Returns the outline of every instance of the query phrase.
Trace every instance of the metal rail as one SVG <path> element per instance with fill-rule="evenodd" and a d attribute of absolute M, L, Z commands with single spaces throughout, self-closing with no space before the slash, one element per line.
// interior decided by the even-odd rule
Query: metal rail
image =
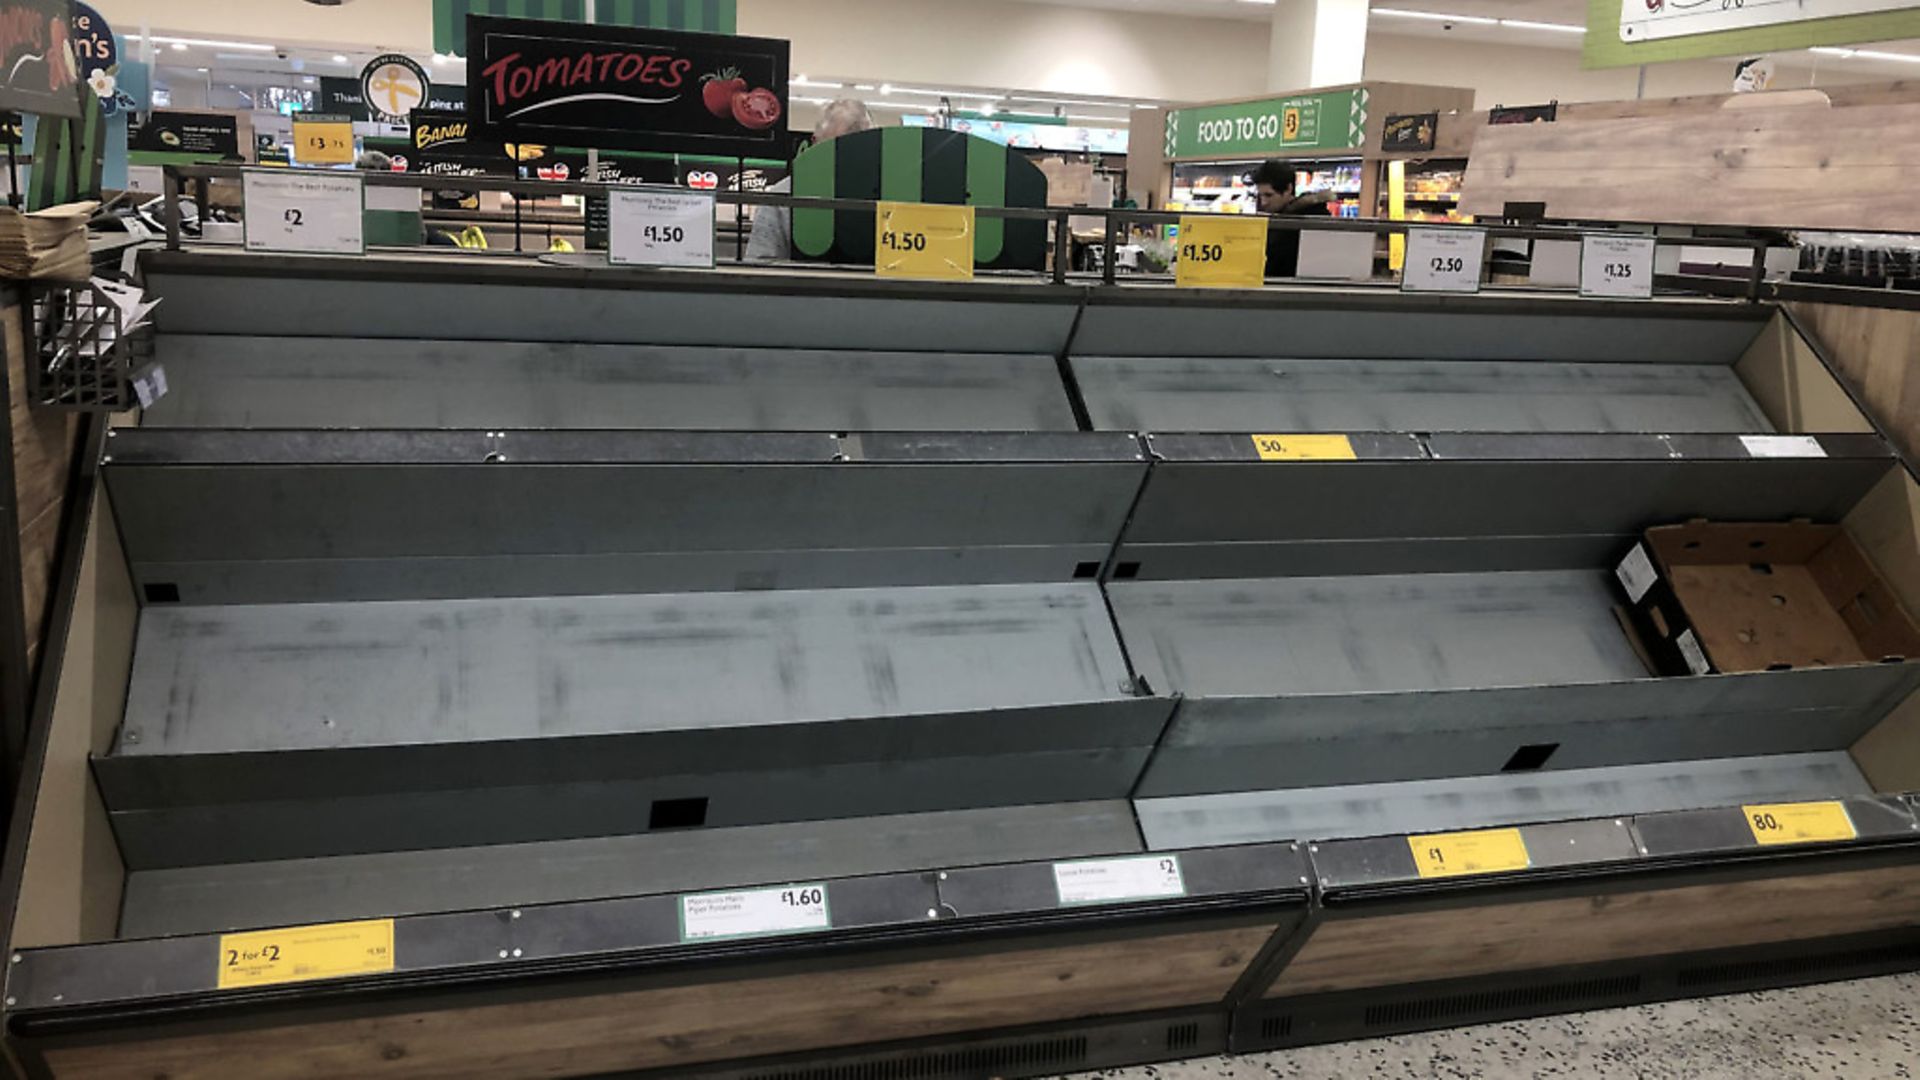
<path fill-rule="evenodd" d="M 1055 228 L 1050 243 L 1053 266 L 1034 273 L 1057 284 L 1094 278 L 1104 285 L 1120 285 L 1116 256 L 1130 225 L 1173 225 L 1196 214 L 1170 211 L 1084 207 L 1027 208 L 978 206 L 976 215 L 994 219 L 1047 222 Z M 1490 239 L 1577 241 L 1588 235 L 1645 235 L 1644 228 L 1551 226 L 1267 216 L 1269 231 L 1355 232 L 1403 237 L 1413 230 L 1478 230 Z M 494 191 L 515 195 L 565 195 L 602 196 L 631 187 L 623 184 L 573 180 L 553 181 L 481 176 L 360 172 L 368 187 L 426 190 L 456 186 L 464 190 Z M 240 179 L 246 169 L 235 165 L 167 166 L 164 171 L 166 249 L 177 252 L 183 245 L 180 199 L 191 187 L 202 218 L 206 216 L 208 182 Z M 720 206 L 780 206 L 791 210 L 874 211 L 877 200 L 807 197 L 767 192 L 719 191 L 713 193 Z M 1656 247 L 1705 247 L 1747 250 L 1750 254 L 1742 296 L 1751 302 L 1761 299 L 1767 243 L 1764 239 L 1653 235 Z M 1071 272 L 1072 219 L 1102 219 L 1102 267 L 1097 275 Z M 1488 279 L 1495 253 L 1493 244 L 1483 246 L 1480 280 Z M 1142 283 L 1166 282 L 1170 274 L 1131 275 Z M 493 252 L 495 256 L 521 257 L 516 224 L 516 250 Z M 1342 281 L 1342 287 L 1367 286 L 1368 282 Z M 1378 278 L 1372 285 L 1390 285 L 1392 279 Z M 805 264 L 782 264 L 803 270 Z"/>

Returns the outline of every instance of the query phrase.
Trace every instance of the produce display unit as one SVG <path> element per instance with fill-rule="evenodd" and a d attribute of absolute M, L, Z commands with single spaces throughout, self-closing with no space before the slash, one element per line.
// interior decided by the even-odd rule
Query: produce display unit
<path fill-rule="evenodd" d="M 1426 298 L 1360 287 L 1211 292 L 1031 282 L 911 283 L 840 272 L 666 272 L 411 256 L 331 259 L 192 249 L 143 258 L 171 393 L 94 440 L 49 643 L 49 679 L 4 874 L 11 909 L 4 1037 L 30 1077 L 496 1077 L 628 1074 L 778 1078 L 1030 1076 L 1920 967 L 1919 664 L 1904 661 L 1660 678 L 1637 655 L 1614 570 L 1648 527 L 1692 520 L 1841 522 L 1910 611 L 1920 596 L 1914 479 L 1778 307 L 1709 299 L 1610 301 L 1528 292 Z M 1818 826 L 1784 838 L 1762 827 L 1776 814 Z"/>

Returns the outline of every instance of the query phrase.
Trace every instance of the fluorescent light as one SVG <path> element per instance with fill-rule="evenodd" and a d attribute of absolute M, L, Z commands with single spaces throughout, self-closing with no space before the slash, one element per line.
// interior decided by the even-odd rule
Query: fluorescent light
<path fill-rule="evenodd" d="M 181 46 L 190 46 L 195 45 L 216 48 L 227 48 L 251 51 L 271 52 L 276 51 L 276 46 L 251 42 L 242 42 L 154 35 L 149 40 L 156 44 L 165 44 Z M 140 34 L 127 35 L 129 40 L 144 40 Z"/>
<path fill-rule="evenodd" d="M 826 89 L 842 89 L 844 84 L 839 82 L 810 80 L 804 75 L 794 77 L 790 81 L 790 85 L 815 87 Z"/>
<path fill-rule="evenodd" d="M 879 87 L 879 92 L 883 95 L 890 95 L 894 89 L 891 84 L 884 84 Z"/>
<path fill-rule="evenodd" d="M 871 92 L 875 91 L 877 87 L 870 84 L 855 84 L 853 88 L 858 91 Z"/>
<path fill-rule="evenodd" d="M 1497 21 L 1501 27 L 1529 30 L 1584 34 L 1586 29 L 1584 26 L 1502 18 Z"/>
<path fill-rule="evenodd" d="M 1054 105 L 1125 108 L 1126 104 L 1121 102 L 1081 99 L 1068 99 L 1052 97 L 1009 94 L 1006 100 L 1013 101 Z"/>
<path fill-rule="evenodd" d="M 1827 47 L 1812 47 L 1808 51 L 1815 54 L 1847 58 L 1855 55 L 1855 51 L 1851 49 Z"/>
<path fill-rule="evenodd" d="M 1853 56 L 1866 59 L 1893 61 L 1911 63 L 1920 63 L 1920 55 L 1908 54 L 1869 50 L 1854 50 Z"/>
<path fill-rule="evenodd" d="M 1457 15 L 1429 12 L 1387 8 L 1372 8 L 1371 15 L 1413 19 L 1471 25 L 1497 26 L 1501 20 L 1493 18 Z"/>
<path fill-rule="evenodd" d="M 793 96 L 789 99 L 794 102 L 799 102 L 809 104 L 822 105 L 831 104 L 831 99 L 821 97 L 801 96 Z"/>
<path fill-rule="evenodd" d="M 1108 117 L 1100 117 L 1085 115 L 1067 114 L 1064 119 L 1086 123 L 1110 125 L 1116 128 L 1124 124 L 1124 120 Z"/>
<path fill-rule="evenodd" d="M 988 101 L 982 105 L 979 111 L 981 115 L 989 117 L 995 115 L 996 107 L 992 101 Z"/>
<path fill-rule="evenodd" d="M 445 55 L 435 52 L 432 56 L 432 63 L 439 65 L 443 65 L 448 61 Z"/>
<path fill-rule="evenodd" d="M 186 51 L 189 47 L 184 43 L 178 41 L 171 43 L 171 49 L 175 51 Z"/>
<path fill-rule="evenodd" d="M 349 63 L 349 58 L 345 55 L 341 54 L 337 54 L 332 57 L 332 61 L 337 64 L 344 64 Z"/>

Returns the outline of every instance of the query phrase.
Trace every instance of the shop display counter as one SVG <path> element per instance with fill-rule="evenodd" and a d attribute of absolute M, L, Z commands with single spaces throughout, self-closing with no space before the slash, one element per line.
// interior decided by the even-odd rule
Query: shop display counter
<path fill-rule="evenodd" d="M 1681 298 L 1633 304 L 1520 293 L 1435 299 L 1348 288 L 1215 293 L 1003 282 L 943 286 L 773 272 L 668 273 L 414 258 L 315 259 L 185 251 L 147 259 L 170 396 L 95 440 L 53 636 L 57 689 L 34 752 L 4 1017 L 12 1051 L 33 1075 L 104 1077 L 528 1076 L 951 1077 L 1038 1075 L 1920 965 L 1920 833 L 1910 801 L 1919 661 L 1656 676 L 1614 570 L 1646 528 L 1689 520 L 1841 522 L 1910 610 L 1920 606 L 1919 487 L 1818 358 L 1772 306 Z"/>

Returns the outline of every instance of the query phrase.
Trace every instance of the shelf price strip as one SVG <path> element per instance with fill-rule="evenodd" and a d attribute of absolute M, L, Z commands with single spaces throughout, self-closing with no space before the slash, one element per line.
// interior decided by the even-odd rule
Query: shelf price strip
<path fill-rule="evenodd" d="M 1058 899 L 1061 906 L 1176 898 L 1186 896 L 1186 890 L 1178 855 L 1149 855 L 1145 856 L 1055 863 L 1053 869 Z"/>
<path fill-rule="evenodd" d="M 1855 840 L 1858 835 L 1844 804 L 1838 801 L 1801 803 L 1744 805 L 1742 809 L 1748 828 L 1757 843 L 1764 846 Z"/>
<path fill-rule="evenodd" d="M 381 919 L 316 925 L 220 935 L 217 986 L 221 990 L 259 987 L 305 981 L 390 972 L 395 968 L 393 919 Z"/>
<path fill-rule="evenodd" d="M 1531 860 L 1522 835 L 1516 827 L 1437 834 L 1414 835 L 1406 837 L 1419 875 L 1424 880 L 1516 871 L 1530 868 Z"/>
<path fill-rule="evenodd" d="M 1262 461 L 1305 461 L 1358 460 L 1349 436 L 1318 434 L 1254 434 L 1251 438 L 1256 453 Z"/>
<path fill-rule="evenodd" d="M 681 942 L 714 941 L 827 930 L 832 927 L 827 884 L 816 882 L 749 890 L 740 890 L 681 895 L 679 909 Z"/>
<path fill-rule="evenodd" d="M 1181 288 L 1259 288 L 1264 283 L 1268 221 L 1264 216 L 1214 215 L 1186 215 L 1180 219 L 1178 256 L 1175 263 L 1175 284 Z"/>
<path fill-rule="evenodd" d="M 971 280 L 975 275 L 975 207 L 882 201 L 878 205 L 876 215 L 875 271 L 877 276 L 929 280 Z"/>

